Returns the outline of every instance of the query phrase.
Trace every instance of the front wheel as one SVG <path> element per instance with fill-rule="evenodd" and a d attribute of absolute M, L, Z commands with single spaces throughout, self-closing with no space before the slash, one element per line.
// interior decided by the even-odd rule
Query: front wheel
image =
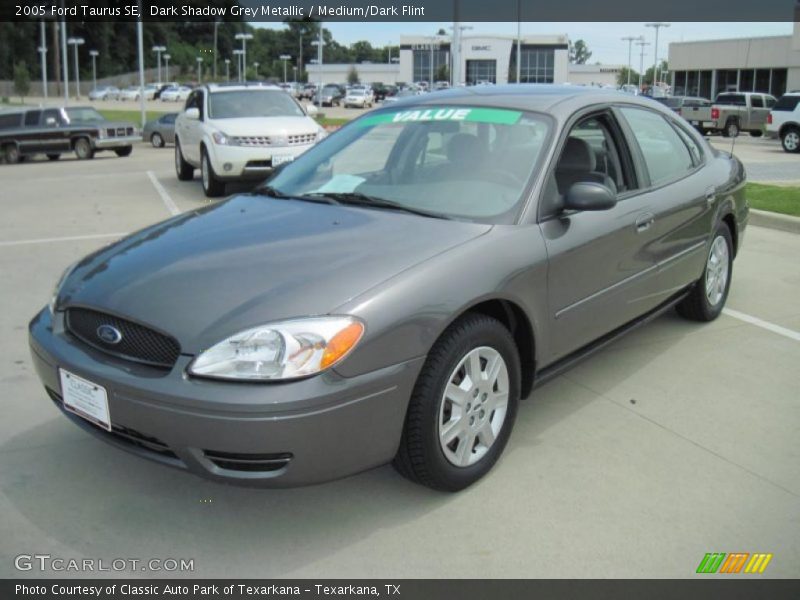
<path fill-rule="evenodd" d="M 800 152 L 800 129 L 796 128 L 788 128 L 782 135 L 781 140 L 782 146 L 785 152 L 794 153 Z"/>
<path fill-rule="evenodd" d="M 223 195 L 225 191 L 225 183 L 217 178 L 209 159 L 208 153 L 203 149 L 201 159 L 201 174 L 202 184 L 204 192 L 207 197 L 217 197 Z"/>
<path fill-rule="evenodd" d="M 702 276 L 696 283 L 688 296 L 678 304 L 676 308 L 679 314 L 688 319 L 707 322 L 716 319 L 722 311 L 729 292 L 732 273 L 733 247 L 731 233 L 727 225 L 723 223 L 719 226 L 714 234 L 707 258 L 707 262 Z"/>
<path fill-rule="evenodd" d="M 502 453 L 514 425 L 520 394 L 520 364 L 518 351 L 510 332 L 496 319 L 480 314 L 470 314 L 453 323 L 435 343 L 426 360 L 412 393 L 399 449 L 393 464 L 401 474 L 415 482 L 443 491 L 458 491 L 474 483 L 489 471 Z"/>
<path fill-rule="evenodd" d="M 151 135 L 151 143 L 154 148 L 160 148 L 164 147 L 165 143 L 164 139 L 160 133 L 156 132 Z"/>
<path fill-rule="evenodd" d="M 178 180 L 183 181 L 188 181 L 192 179 L 194 175 L 194 169 L 183 157 L 178 138 L 176 136 L 175 143 L 175 167 Z"/>
<path fill-rule="evenodd" d="M 94 156 L 94 151 L 89 140 L 86 138 L 78 138 L 74 143 L 74 149 L 76 156 L 79 160 L 83 160 L 92 159 Z"/>

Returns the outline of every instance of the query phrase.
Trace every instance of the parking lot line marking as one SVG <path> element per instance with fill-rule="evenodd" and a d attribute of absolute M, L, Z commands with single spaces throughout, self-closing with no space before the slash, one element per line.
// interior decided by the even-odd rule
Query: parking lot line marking
<path fill-rule="evenodd" d="M 85 240 L 107 238 L 111 237 L 115 238 L 119 238 L 127 235 L 127 232 L 115 232 L 117 233 L 96 234 L 76 236 L 30 239 L 26 240 L 0 241 L 0 247 L 45 243 L 52 243 Z"/>
<path fill-rule="evenodd" d="M 800 332 L 795 331 L 744 313 L 731 309 L 725 308 L 722 312 L 726 315 L 731 317 L 756 326 L 796 341 L 800 341 Z"/>
<path fill-rule="evenodd" d="M 181 212 L 165 189 L 158 180 L 152 171 L 147 171 L 147 174 L 166 207 L 172 215 L 177 215 Z"/>

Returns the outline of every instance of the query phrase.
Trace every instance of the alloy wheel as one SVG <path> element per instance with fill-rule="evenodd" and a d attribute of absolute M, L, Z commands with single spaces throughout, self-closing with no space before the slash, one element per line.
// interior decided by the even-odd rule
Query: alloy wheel
<path fill-rule="evenodd" d="M 729 273 L 729 264 L 730 260 L 728 246 L 725 239 L 721 236 L 717 236 L 712 244 L 707 260 L 705 280 L 705 288 L 707 300 L 712 307 L 717 306 L 724 297 L 727 285 Z"/>
<path fill-rule="evenodd" d="M 503 356 L 494 348 L 483 346 L 471 350 L 461 359 L 449 377 L 440 404 L 438 424 L 440 446 L 449 463 L 459 467 L 467 467 L 479 462 L 495 442 L 505 421 L 509 396 L 509 372 Z"/>
<path fill-rule="evenodd" d="M 794 130 L 785 134 L 783 140 L 783 145 L 786 150 L 792 152 L 796 152 L 800 146 L 800 132 L 794 131 Z"/>

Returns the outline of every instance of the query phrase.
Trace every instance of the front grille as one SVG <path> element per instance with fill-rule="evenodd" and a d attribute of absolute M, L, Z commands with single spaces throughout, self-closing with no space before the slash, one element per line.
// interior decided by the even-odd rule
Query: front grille
<path fill-rule="evenodd" d="M 239 453 L 232 453 L 204 450 L 204 455 L 214 464 L 222 469 L 246 472 L 272 472 L 280 470 L 287 466 L 290 461 L 294 456 L 290 453 L 255 454 Z"/>
<path fill-rule="evenodd" d="M 66 328 L 73 335 L 85 343 L 104 352 L 129 360 L 163 368 L 172 368 L 180 354 L 180 346 L 174 338 L 139 324 L 101 312 L 82 308 L 71 308 L 66 311 Z M 98 329 L 103 325 L 108 325 L 119 331 L 121 338 L 117 343 L 109 343 L 98 337 Z"/>
<path fill-rule="evenodd" d="M 305 145 L 313 143 L 316 139 L 316 133 L 307 133 L 309 134 L 304 134 L 288 135 L 288 145 Z"/>
<path fill-rule="evenodd" d="M 153 453 L 163 458 L 176 462 L 181 462 L 177 456 L 169 447 L 166 443 L 155 437 L 148 435 L 127 427 L 116 425 L 112 423 L 112 432 L 93 426 L 93 429 L 102 434 L 108 435 L 116 441 L 136 447 L 149 453 Z M 56 405 L 66 412 L 66 410 L 63 405 L 63 400 L 61 396 L 50 388 L 46 388 L 47 393 Z M 83 420 L 79 417 L 75 416 L 79 423 Z M 68 416 L 73 417 L 72 413 L 67 412 Z"/>
<path fill-rule="evenodd" d="M 233 144 L 246 147 L 276 147 L 300 145 L 305 145 L 313 143 L 316 139 L 317 133 L 306 133 L 304 134 L 291 134 L 287 136 L 235 136 L 231 138 Z"/>
<path fill-rule="evenodd" d="M 107 128 L 106 131 L 107 137 L 122 137 L 128 135 L 128 136 L 133 135 L 133 127 L 118 127 L 116 128 Z"/>

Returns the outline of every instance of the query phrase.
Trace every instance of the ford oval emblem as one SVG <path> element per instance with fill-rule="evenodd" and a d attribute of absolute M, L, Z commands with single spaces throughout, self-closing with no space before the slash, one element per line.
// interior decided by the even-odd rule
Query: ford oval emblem
<path fill-rule="evenodd" d="M 104 343 L 114 345 L 119 343 L 122 339 L 122 333 L 116 328 L 107 324 L 103 324 L 97 328 L 96 333 L 97 337 Z"/>

